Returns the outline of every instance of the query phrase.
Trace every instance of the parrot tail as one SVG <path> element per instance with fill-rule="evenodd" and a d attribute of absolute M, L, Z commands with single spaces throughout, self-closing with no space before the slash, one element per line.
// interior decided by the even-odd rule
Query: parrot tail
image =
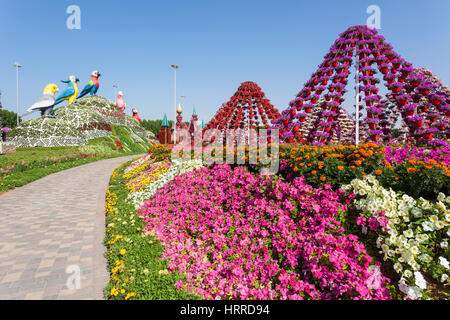
<path fill-rule="evenodd" d="M 57 101 L 56 99 L 54 106 L 55 106 L 64 101 L 64 99 L 58 99 Z"/>
<path fill-rule="evenodd" d="M 80 95 L 75 99 L 79 99 L 85 96 L 85 94 L 86 96 L 88 92 L 84 92 L 80 93 Z"/>

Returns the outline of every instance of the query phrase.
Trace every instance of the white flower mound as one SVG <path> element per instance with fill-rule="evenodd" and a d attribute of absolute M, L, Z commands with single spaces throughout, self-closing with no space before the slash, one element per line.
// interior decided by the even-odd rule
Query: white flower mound
<path fill-rule="evenodd" d="M 381 249 L 380 253 L 384 255 L 384 260 L 391 260 L 394 264 L 394 270 L 402 276 L 399 285 L 400 290 L 405 293 L 408 298 L 415 299 L 422 297 L 422 290 L 426 289 L 427 284 L 420 271 L 427 270 L 430 265 L 438 257 L 432 257 L 433 251 L 429 251 L 434 245 L 433 239 L 444 237 L 437 244 L 444 249 L 448 244 L 450 233 L 450 198 L 440 193 L 435 204 L 422 198 L 415 199 L 405 194 L 400 194 L 390 189 L 386 191 L 372 175 L 362 179 L 354 179 L 349 185 L 343 186 L 343 189 L 356 195 L 354 202 L 357 209 L 372 216 L 384 211 L 389 222 L 377 239 L 377 247 Z M 448 271 L 450 266 L 446 258 L 440 256 L 438 260 L 443 269 Z M 442 282 L 447 281 L 448 275 L 443 270 L 439 277 Z"/>
<path fill-rule="evenodd" d="M 172 166 L 155 181 L 151 183 L 142 191 L 129 194 L 126 201 L 133 203 L 136 209 L 138 209 L 143 205 L 145 201 L 149 199 L 160 189 L 166 184 L 172 180 L 178 175 L 201 168 L 203 164 L 202 160 L 191 160 L 187 161 L 174 161 Z"/>

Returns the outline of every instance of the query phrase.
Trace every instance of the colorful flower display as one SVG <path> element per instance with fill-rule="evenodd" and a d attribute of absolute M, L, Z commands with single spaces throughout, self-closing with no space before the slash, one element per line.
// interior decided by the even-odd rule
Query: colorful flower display
<path fill-rule="evenodd" d="M 392 145 L 384 147 L 376 144 L 312 146 L 287 144 L 280 147 L 280 172 L 273 176 L 260 175 L 261 163 L 249 164 L 249 146 L 239 151 L 223 149 L 224 154 L 230 152 L 248 164 L 242 165 L 205 163 L 201 160 L 176 161 L 170 158 L 172 147 L 154 145 L 149 153 L 123 169 L 124 206 L 135 208 L 136 213 L 125 214 L 126 220 L 134 226 L 138 215 L 144 227 L 139 237 L 147 237 L 162 247 L 161 259 L 168 265 L 157 274 L 170 276 L 180 295 L 190 295 L 206 299 L 425 299 L 446 297 L 449 283 L 449 237 L 450 177 L 448 170 L 449 151 L 446 142 L 437 142 L 434 146 Z M 108 244 L 117 248 L 111 254 L 111 280 L 108 295 L 112 298 L 143 298 L 146 293 L 129 290 L 123 282 L 133 271 L 127 270 L 120 249 L 139 252 L 132 244 L 119 248 L 125 235 L 108 233 Z M 128 264 L 135 265 L 134 259 L 129 258 Z M 141 270 L 142 280 L 148 274 Z M 111 224 L 108 230 L 116 230 Z M 111 179 L 117 181 L 117 174 Z"/>
<path fill-rule="evenodd" d="M 147 223 L 147 232 L 156 236 L 165 248 L 163 258 L 170 260 L 168 270 L 186 274 L 188 280 L 178 282 L 177 286 L 209 299 L 323 299 L 342 298 L 365 299 L 389 299 L 389 293 L 384 284 L 389 280 L 376 271 L 378 267 L 355 236 L 346 234 L 334 217 L 338 212 L 346 208 L 339 203 L 339 194 L 328 189 L 315 189 L 305 183 L 303 178 L 295 179 L 292 185 L 277 179 L 253 175 L 241 167 L 233 169 L 228 165 L 219 165 L 211 169 L 203 168 L 176 177 L 145 203 L 138 213 Z"/>
<path fill-rule="evenodd" d="M 450 197 L 440 193 L 434 203 L 422 198 L 417 200 L 405 194 L 401 194 L 382 188 L 374 176 L 367 176 L 363 179 L 355 179 L 349 184 L 342 188 L 352 193 L 357 197 L 353 201 L 357 210 L 361 210 L 361 215 L 357 219 L 357 224 L 362 227 L 363 233 L 374 232 L 377 236 L 376 245 L 385 260 L 392 261 L 394 270 L 401 276 L 399 283 L 399 288 L 408 298 L 415 299 L 422 297 L 422 290 L 427 289 L 427 282 L 421 273 L 425 272 L 439 282 L 450 283 L 448 279 L 450 272 L 448 261 L 450 257 L 450 251 L 448 244 L 450 237 Z"/>
<path fill-rule="evenodd" d="M 357 146 L 353 145 L 336 145 L 322 146 L 294 145 L 290 144 L 280 147 L 280 173 L 287 178 L 304 176 L 307 182 L 317 187 L 327 183 L 336 188 L 349 183 L 355 178 L 362 178 L 369 174 L 376 175 L 381 184 L 387 188 L 391 187 L 395 190 L 406 192 L 412 196 L 417 197 L 435 198 L 439 192 L 450 194 L 450 173 L 448 165 L 449 155 L 447 146 L 439 146 L 434 149 L 420 148 L 411 145 L 382 147 L 374 143 L 368 143 Z"/>
<path fill-rule="evenodd" d="M 155 164 L 157 168 L 161 168 L 156 175 L 152 177 L 156 179 L 146 179 L 143 186 L 139 186 L 139 183 L 135 188 L 135 192 L 130 193 L 127 198 L 130 203 L 134 204 L 137 210 L 145 201 L 145 200 L 149 199 L 161 188 L 170 181 L 174 179 L 174 177 L 180 174 L 194 170 L 203 166 L 202 160 L 178 161 L 173 161 L 173 163 L 169 163 L 165 159 L 165 161 Z M 140 181 L 140 176 L 136 181 Z"/>
<path fill-rule="evenodd" d="M 306 83 L 295 99 L 291 101 L 288 108 L 281 113 L 281 117 L 276 121 L 273 127 L 279 129 L 282 140 L 286 142 L 330 143 L 346 127 L 341 118 L 337 117 L 340 112 L 354 54 L 356 60 L 355 64 L 359 71 L 357 75 L 357 85 L 360 111 L 367 110 L 361 124 L 361 137 L 367 141 L 380 142 L 389 142 L 399 114 L 402 114 L 402 124 L 411 139 L 418 143 L 428 143 L 436 139 L 449 137 L 448 120 L 437 126 L 429 115 L 437 114 L 447 118 L 450 114 L 448 89 L 428 71 L 423 69 L 414 69 L 411 64 L 402 58 L 376 29 L 361 25 L 351 27 L 341 34 L 324 57 L 324 61 Z M 314 122 L 307 124 L 307 135 L 298 130 L 305 126 L 304 121 L 297 117 L 297 112 L 311 113 L 314 108 Z M 385 98 L 381 96 L 376 85 L 381 81 L 375 77 L 378 68 L 388 92 Z M 412 116 L 421 117 L 422 122 L 418 120 Z M 352 132 L 347 132 L 352 136 Z"/>
<path fill-rule="evenodd" d="M 249 128 L 255 129 L 260 127 L 269 128 L 275 119 L 279 119 L 280 115 L 279 111 L 271 104 L 269 99 L 266 98 L 264 93 L 256 83 L 249 81 L 241 84 L 241 85 L 231 99 L 220 108 L 211 121 L 206 124 L 204 131 L 210 129 L 216 129 L 222 132 L 228 129 Z"/>

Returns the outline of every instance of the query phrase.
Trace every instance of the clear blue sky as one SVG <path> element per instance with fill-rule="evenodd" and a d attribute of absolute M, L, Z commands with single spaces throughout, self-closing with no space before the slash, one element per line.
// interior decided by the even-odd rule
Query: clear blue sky
<path fill-rule="evenodd" d="M 99 94 L 115 101 L 113 84 L 117 83 L 124 93 L 128 111 L 135 106 L 143 119 L 161 119 L 164 113 L 173 119 L 173 71 L 169 66 L 174 63 L 180 65 L 177 74 L 178 97 L 183 95 L 184 119 L 189 120 L 194 105 L 201 119 L 208 120 L 222 103 L 227 102 L 242 81 L 256 81 L 279 111 L 284 109 L 322 61 L 323 57 L 339 34 L 352 25 L 365 24 L 368 16 L 366 10 L 369 5 L 375 4 L 381 7 L 381 32 L 401 56 L 416 66 L 429 68 L 448 85 L 450 84 L 450 0 L 408 1 L 404 0 L 388 1 L 374 0 L 318 1 L 208 0 L 149 0 L 145 1 L 87 0 L 0 0 L 0 84 L 3 106 L 10 110 L 15 110 L 15 70 L 12 65 L 17 59 L 24 67 L 20 71 L 20 114 L 40 96 L 45 84 L 57 83 L 63 91 L 65 87 L 60 81 L 73 74 L 80 78 L 80 87 L 85 85 L 94 69 L 102 71 Z M 81 9 L 81 30 L 66 29 L 66 7 L 76 3 Z M 348 109 L 352 102 L 345 102 Z"/>

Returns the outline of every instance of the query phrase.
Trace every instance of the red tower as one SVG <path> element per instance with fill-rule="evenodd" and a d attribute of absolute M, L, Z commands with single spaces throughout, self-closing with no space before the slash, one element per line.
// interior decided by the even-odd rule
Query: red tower
<path fill-rule="evenodd" d="M 165 113 L 164 118 L 158 135 L 158 139 L 161 144 L 170 144 L 172 143 L 172 139 L 171 128 L 167 120 L 167 117 Z"/>

